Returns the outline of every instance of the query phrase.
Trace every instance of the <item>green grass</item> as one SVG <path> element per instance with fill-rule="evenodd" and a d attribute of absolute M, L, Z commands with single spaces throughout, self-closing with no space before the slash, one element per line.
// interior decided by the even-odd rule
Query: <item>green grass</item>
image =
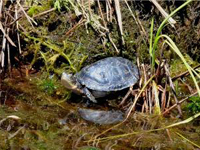
<path fill-rule="evenodd" d="M 195 77 L 195 75 L 199 78 L 200 78 L 199 74 L 189 65 L 183 55 L 179 49 L 173 41 L 169 36 L 165 34 L 161 34 L 162 29 L 168 24 L 166 24 L 168 20 L 168 19 L 178 12 L 181 9 L 189 4 L 193 0 L 189 0 L 187 1 L 175 10 L 166 18 L 164 20 L 160 25 L 154 38 L 153 37 L 153 31 L 154 19 L 152 19 L 151 27 L 150 32 L 150 42 L 149 51 L 151 58 L 151 64 L 152 72 L 154 72 L 155 68 L 156 59 L 155 52 L 156 51 L 158 47 L 158 43 L 160 39 L 164 39 L 163 45 L 164 44 L 165 44 L 169 45 L 172 50 L 178 55 L 186 67 L 192 78 L 198 92 L 198 93 L 200 97 L 200 90 L 197 81 Z"/>

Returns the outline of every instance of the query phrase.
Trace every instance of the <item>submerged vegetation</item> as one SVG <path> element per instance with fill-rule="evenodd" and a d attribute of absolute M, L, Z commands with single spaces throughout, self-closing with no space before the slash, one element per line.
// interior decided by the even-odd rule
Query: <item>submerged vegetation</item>
<path fill-rule="evenodd" d="M 164 2 L 159 2 L 161 6 L 154 0 L 150 1 L 104 1 L 95 1 L 49 0 L 45 1 L 29 0 L 24 2 L 16 1 L 0 1 L 0 26 L 2 43 L 0 53 L 1 72 L 0 85 L 0 135 L 0 149 L 76 149 L 85 150 L 90 149 L 94 150 L 103 149 L 200 149 L 199 137 L 200 95 L 199 83 L 200 79 L 199 70 L 199 39 L 200 21 L 199 17 L 200 3 L 190 0 L 183 2 L 170 1 Z M 140 72 L 140 80 L 137 85 L 132 86 L 128 91 L 122 91 L 118 97 L 104 98 L 109 100 L 99 104 L 87 104 L 85 99 L 66 90 L 60 83 L 60 76 L 63 71 L 73 74 L 81 70 L 81 68 L 96 61 L 109 56 L 122 56 L 137 64 Z M 121 123 L 114 125 L 99 125 L 83 120 L 77 110 L 81 107 L 108 111 L 120 110 L 124 112 L 125 118 Z M 169 16 L 165 11 L 169 11 Z"/>

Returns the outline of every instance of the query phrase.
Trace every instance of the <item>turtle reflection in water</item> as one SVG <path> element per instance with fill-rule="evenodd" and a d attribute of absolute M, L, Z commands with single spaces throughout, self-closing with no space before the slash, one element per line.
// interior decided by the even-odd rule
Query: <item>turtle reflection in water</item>
<path fill-rule="evenodd" d="M 73 76 L 68 74 L 64 72 L 62 75 L 61 80 L 62 84 L 67 88 L 78 94 L 84 95 L 90 100 L 95 103 L 97 103 L 96 98 L 104 97 L 110 93 L 122 90 L 127 88 L 133 85 L 137 82 L 139 78 L 139 74 L 137 66 L 130 61 L 124 58 L 120 57 L 109 57 L 104 59 L 103 59 L 96 62 L 83 68 L 80 72 L 77 73 Z M 89 121 L 100 124 L 109 124 L 124 120 L 123 119 L 123 113 L 116 111 L 103 111 L 95 110 L 79 109 L 79 112 L 82 118 Z"/>
<path fill-rule="evenodd" d="M 89 98 L 92 102 L 97 103 L 96 97 L 97 98 L 104 97 L 110 93 L 110 92 L 114 92 L 122 90 L 127 88 L 133 85 L 138 81 L 139 77 L 137 66 L 135 65 L 130 61 L 124 58 L 120 57 L 109 57 L 104 59 L 103 59 L 96 62 L 83 68 L 80 72 L 77 73 L 73 76 L 68 74 L 64 72 L 62 75 L 61 80 L 62 84 L 68 89 L 72 90 L 73 92 L 85 95 Z"/>
<path fill-rule="evenodd" d="M 87 109 L 79 108 L 78 111 L 81 117 L 86 120 L 94 123 L 102 125 L 109 124 L 114 124 L 120 122 L 124 120 L 124 115 L 121 111 L 117 110 L 118 111 L 110 110 L 112 111 L 97 110 Z"/>

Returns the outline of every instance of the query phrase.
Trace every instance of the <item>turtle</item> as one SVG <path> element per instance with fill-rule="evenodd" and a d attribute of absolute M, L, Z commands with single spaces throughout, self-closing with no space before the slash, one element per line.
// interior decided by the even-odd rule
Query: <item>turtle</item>
<path fill-rule="evenodd" d="M 139 72 L 137 67 L 134 63 L 127 59 L 122 57 L 109 57 L 102 59 L 83 68 L 73 76 L 73 75 L 63 72 L 61 76 L 61 83 L 68 89 L 75 93 L 84 95 L 91 101 L 95 103 L 97 103 L 96 97 L 97 98 L 105 97 L 105 96 L 112 92 L 116 92 L 127 88 L 137 83 L 139 79 Z"/>

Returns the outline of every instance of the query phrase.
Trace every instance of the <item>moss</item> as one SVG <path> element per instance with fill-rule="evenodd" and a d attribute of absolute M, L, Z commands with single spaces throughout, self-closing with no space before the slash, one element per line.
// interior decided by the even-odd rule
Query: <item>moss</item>
<path fill-rule="evenodd" d="M 171 65 L 170 66 L 171 76 L 174 76 L 179 75 L 179 74 L 184 72 L 188 70 L 187 69 L 183 62 L 182 63 L 181 59 L 177 58 L 178 59 L 172 59 L 174 60 L 170 62 Z M 193 67 L 197 65 L 198 63 L 193 60 L 188 54 L 184 54 L 184 57 L 187 62 L 190 66 L 194 66 Z"/>

